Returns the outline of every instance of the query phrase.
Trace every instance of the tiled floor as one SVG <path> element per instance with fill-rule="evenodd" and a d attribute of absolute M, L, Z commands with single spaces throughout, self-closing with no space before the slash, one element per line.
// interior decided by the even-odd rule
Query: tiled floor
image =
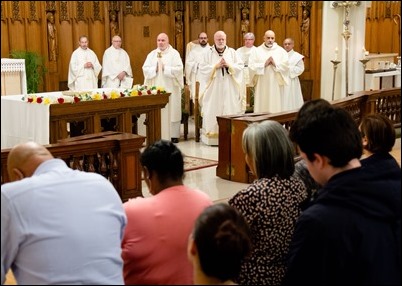
<path fill-rule="evenodd" d="M 216 176 L 216 166 L 186 172 L 184 182 L 187 186 L 201 190 L 208 194 L 214 202 L 225 201 L 240 190 L 249 185 L 246 184 L 234 182 L 222 179 Z M 207 159 L 218 160 L 218 146 L 209 146 L 199 142 L 195 142 L 195 135 L 194 122 L 191 117 L 189 120 L 189 130 L 188 139 L 186 142 L 182 137 L 177 145 L 178 147 L 185 155 L 204 158 Z M 142 187 L 144 196 L 150 196 L 148 189 L 144 181 Z"/>

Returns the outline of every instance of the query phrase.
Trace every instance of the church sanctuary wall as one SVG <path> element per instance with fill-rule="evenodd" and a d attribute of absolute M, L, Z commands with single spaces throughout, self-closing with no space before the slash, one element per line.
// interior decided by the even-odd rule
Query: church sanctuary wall
<path fill-rule="evenodd" d="M 156 36 L 163 31 L 168 34 L 172 46 L 179 50 L 184 62 L 186 44 L 190 41 L 197 39 L 199 32 L 206 31 L 209 37 L 209 43 L 213 45 L 213 34 L 218 30 L 224 30 L 227 35 L 227 42 L 230 47 L 237 48 L 243 45 L 242 34 L 248 31 L 253 32 L 256 37 L 255 45 L 262 45 L 264 32 L 269 29 L 275 30 L 277 43 L 281 45 L 286 37 L 293 37 L 295 41 L 295 50 L 305 54 L 305 72 L 300 76 L 305 99 L 320 97 L 322 65 L 322 35 L 331 31 L 322 31 L 323 1 L 177 1 L 173 2 L 165 1 L 1 1 L 1 30 L 2 34 L 1 53 L 2 58 L 9 57 L 10 50 L 34 50 L 44 57 L 48 70 L 45 77 L 45 82 L 39 91 L 51 91 L 67 89 L 68 66 L 72 52 L 78 47 L 78 37 L 84 34 L 89 37 L 89 47 L 94 50 L 101 63 L 104 50 L 110 46 L 112 34 L 116 32 L 122 36 L 124 48 L 130 56 L 135 83 L 143 83 L 142 66 L 148 53 L 156 47 Z M 394 17 L 400 10 L 400 1 L 371 1 L 371 5 L 367 14 L 366 47 L 370 52 L 399 52 L 400 24 L 395 24 Z M 55 21 L 57 48 L 55 60 L 49 60 L 50 48 L 47 13 L 53 13 Z M 324 72 L 332 78 L 332 69 Z M 112 18 L 112 14 L 116 15 L 116 22 Z M 308 12 L 307 20 L 303 15 Z"/>

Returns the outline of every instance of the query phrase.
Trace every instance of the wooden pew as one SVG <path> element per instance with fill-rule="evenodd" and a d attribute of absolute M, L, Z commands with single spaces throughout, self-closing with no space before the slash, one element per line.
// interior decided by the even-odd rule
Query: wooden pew
<path fill-rule="evenodd" d="M 43 145 L 52 153 L 54 157 L 62 159 L 72 168 L 101 174 L 113 184 L 117 191 L 123 202 L 133 197 L 142 196 L 141 168 L 139 162 L 140 150 L 144 145 L 145 137 L 136 134 L 108 131 L 60 140 L 56 144 Z M 7 157 L 11 149 L 1 149 L 1 184 L 9 182 L 7 170 Z"/>
<path fill-rule="evenodd" d="M 249 124 L 266 120 L 274 120 L 279 122 L 289 131 L 295 119 L 298 110 L 293 110 L 285 112 L 269 114 L 270 113 L 253 113 L 238 115 L 218 116 L 217 119 L 219 127 L 219 138 L 218 165 L 216 171 L 216 175 L 221 178 L 242 183 L 251 183 L 254 178 L 250 172 L 244 158 L 244 154 L 242 148 L 242 136 L 243 132 Z M 330 103 L 335 106 L 346 109 L 352 116 L 358 125 L 365 114 L 376 113 L 384 114 L 390 118 L 394 124 L 395 128 L 400 128 L 401 112 L 400 104 L 401 98 L 401 90 L 396 88 L 382 90 L 357 92 L 349 97 L 336 100 Z"/>

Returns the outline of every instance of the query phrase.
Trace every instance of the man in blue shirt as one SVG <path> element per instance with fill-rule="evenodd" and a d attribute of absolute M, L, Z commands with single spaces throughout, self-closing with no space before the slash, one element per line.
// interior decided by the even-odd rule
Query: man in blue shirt
<path fill-rule="evenodd" d="M 126 223 L 126 218 L 120 198 L 112 184 L 99 174 L 79 171 L 70 169 L 63 160 L 54 158 L 46 148 L 34 142 L 28 142 L 17 145 L 10 151 L 8 159 L 8 171 L 11 182 L 1 185 L 1 283 L 4 284 L 6 272 L 11 268 L 18 284 L 82 284 L 86 285 L 105 284 L 115 285 L 123 283 L 121 249 L 121 241 Z"/>

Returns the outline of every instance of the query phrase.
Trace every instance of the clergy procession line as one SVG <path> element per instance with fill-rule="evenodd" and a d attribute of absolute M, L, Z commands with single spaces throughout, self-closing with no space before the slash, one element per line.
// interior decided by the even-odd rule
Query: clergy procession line
<path fill-rule="evenodd" d="M 271 30 L 267 30 L 263 38 L 264 42 L 258 47 L 254 46 L 255 36 L 250 32 L 244 34 L 244 46 L 236 50 L 226 45 L 226 35 L 224 31 L 217 31 L 214 35 L 214 44 L 210 47 L 206 32 L 200 33 L 198 39 L 187 44 L 185 65 L 179 52 L 169 44 L 169 36 L 165 33 L 160 33 L 157 37 L 157 47 L 148 54 L 142 67 L 144 78 L 144 86 L 162 86 L 170 95 L 169 102 L 162 110 L 162 138 L 177 143 L 180 137 L 180 127 L 182 112 L 181 101 L 184 84 L 189 86 L 190 98 L 194 100 L 195 92 L 195 83 L 199 82 L 199 95 L 200 113 L 202 118 L 201 141 L 208 145 L 218 145 L 218 129 L 217 116 L 241 114 L 245 112 L 247 107 L 247 86 L 254 89 L 253 111 L 274 113 L 301 108 L 304 101 L 298 76 L 304 72 L 303 55 L 293 50 L 294 42 L 293 38 L 286 38 L 283 44 L 284 48 L 275 42 L 275 33 Z M 101 82 L 101 88 L 132 88 L 134 80 L 129 55 L 122 47 L 122 38 L 116 34 L 112 39 L 112 44 L 104 53 L 101 65 L 96 55 L 88 46 L 88 36 L 80 36 L 79 41 L 79 46 L 72 54 L 69 66 L 68 83 L 69 90 L 80 91 L 98 88 L 98 76 L 102 69 Z"/>

